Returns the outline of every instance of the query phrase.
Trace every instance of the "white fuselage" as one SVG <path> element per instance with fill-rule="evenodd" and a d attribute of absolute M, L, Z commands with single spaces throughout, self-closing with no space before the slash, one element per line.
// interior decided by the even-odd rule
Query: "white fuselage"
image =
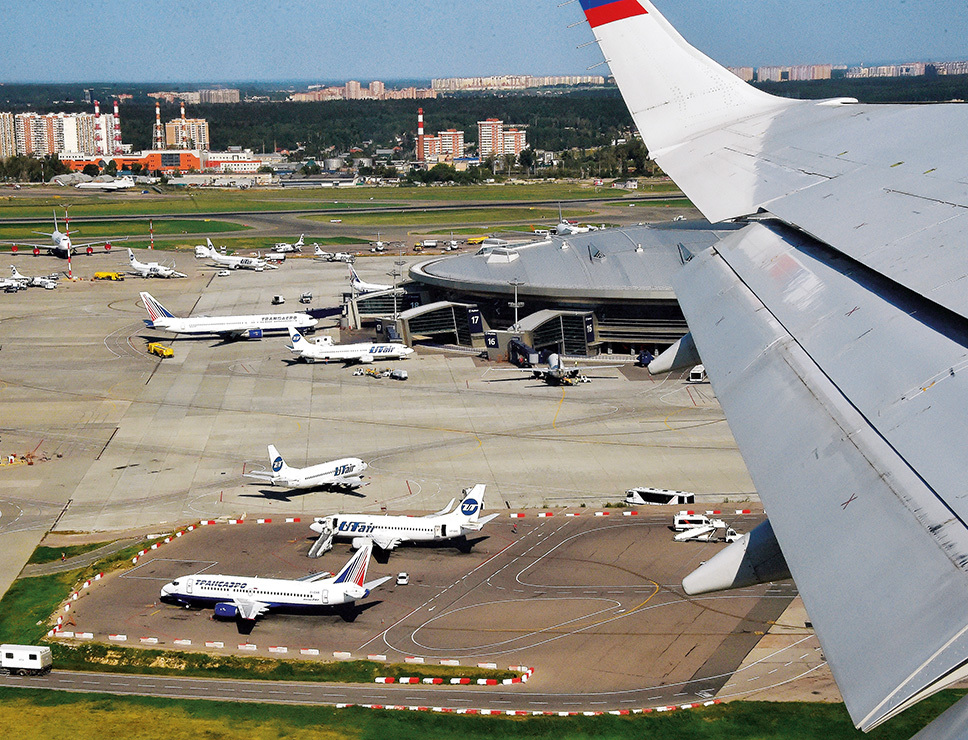
<path fill-rule="evenodd" d="M 334 584 L 331 579 L 313 582 L 293 580 L 260 578 L 238 576 L 201 574 L 181 577 L 163 587 L 161 591 L 162 599 L 185 604 L 205 604 L 212 605 L 240 599 L 262 602 L 273 608 L 286 607 L 294 608 L 302 607 L 307 608 L 350 603 L 366 595 L 366 591 L 355 584 Z"/>
<path fill-rule="evenodd" d="M 345 514 L 328 517 L 335 539 L 376 538 L 383 540 L 398 540 L 402 542 L 421 542 L 440 541 L 460 537 L 466 533 L 460 522 L 452 516 L 353 515 Z M 316 523 L 322 521 L 319 519 L 310 527 L 317 531 Z"/>
<path fill-rule="evenodd" d="M 273 314 L 183 318 L 175 317 L 160 317 L 147 323 L 150 328 L 163 330 L 178 334 L 200 335 L 217 334 L 232 334 L 241 335 L 259 331 L 266 332 L 285 332 L 292 326 L 307 329 L 315 327 L 319 321 L 305 313 Z"/>
<path fill-rule="evenodd" d="M 273 485 L 296 489 L 304 489 L 318 487 L 339 485 L 355 487 L 362 484 L 362 476 L 368 466 L 363 460 L 356 458 L 344 458 L 304 468 L 283 468 L 280 472 L 271 474 L 265 481 Z"/>
<path fill-rule="evenodd" d="M 400 344 L 378 343 L 365 342 L 344 345 L 327 343 L 310 343 L 303 341 L 295 344 L 290 349 L 298 358 L 307 362 L 327 362 L 336 361 L 341 362 L 370 364 L 378 360 L 385 360 L 404 359 L 414 352 L 413 349 Z"/>

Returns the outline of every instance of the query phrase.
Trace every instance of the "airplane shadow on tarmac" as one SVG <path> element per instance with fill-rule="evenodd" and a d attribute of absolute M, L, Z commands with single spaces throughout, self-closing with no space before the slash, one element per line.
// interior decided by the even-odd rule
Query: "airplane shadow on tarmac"
<path fill-rule="evenodd" d="M 382 603 L 382 601 L 377 600 L 359 604 L 347 604 L 335 606 L 326 606 L 307 608 L 294 608 L 290 609 L 282 608 L 273 609 L 273 613 L 280 614 L 296 614 L 304 616 L 325 616 L 338 615 L 344 622 L 352 623 L 365 611 Z M 246 620 L 235 618 L 239 635 L 250 636 L 259 620 Z"/>
<path fill-rule="evenodd" d="M 488 535 L 472 538 L 463 537 L 451 540 L 432 542 L 409 542 L 403 546 L 409 549 L 430 549 L 434 550 L 445 549 L 455 549 L 464 554 L 469 554 L 475 545 L 489 539 Z M 385 550 L 378 546 L 374 546 L 372 553 L 373 558 L 382 565 L 388 564 L 392 551 Z M 315 543 L 317 538 L 315 536 L 306 538 L 308 542 Z"/>
<path fill-rule="evenodd" d="M 357 490 L 331 486 L 319 486 L 314 488 L 304 489 L 287 490 L 273 489 L 262 489 L 257 493 L 242 493 L 239 497 L 248 498 L 266 499 L 285 503 L 290 503 L 294 498 L 316 493 L 323 492 L 338 493 L 359 498 L 366 498 L 365 494 L 358 492 Z"/>

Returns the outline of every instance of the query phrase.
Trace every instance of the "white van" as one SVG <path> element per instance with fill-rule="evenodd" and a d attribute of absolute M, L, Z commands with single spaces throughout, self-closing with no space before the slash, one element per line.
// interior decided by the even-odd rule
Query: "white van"
<path fill-rule="evenodd" d="M 696 512 L 681 511 L 675 515 L 673 525 L 673 530 L 679 532 L 698 527 L 707 527 L 712 525 L 712 521 L 706 515 Z"/>
<path fill-rule="evenodd" d="M 626 505 L 690 505 L 695 503 L 695 494 L 681 491 L 647 487 L 627 489 L 625 500 Z"/>
<path fill-rule="evenodd" d="M 52 666 L 52 654 L 49 647 L 44 647 L 10 644 L 2 644 L 0 648 L 0 667 L 6 673 L 17 675 L 42 675 L 48 673 Z"/>
<path fill-rule="evenodd" d="M 688 383 L 701 383 L 706 381 L 707 375 L 704 366 L 701 364 L 694 367 L 690 372 L 688 379 Z"/>

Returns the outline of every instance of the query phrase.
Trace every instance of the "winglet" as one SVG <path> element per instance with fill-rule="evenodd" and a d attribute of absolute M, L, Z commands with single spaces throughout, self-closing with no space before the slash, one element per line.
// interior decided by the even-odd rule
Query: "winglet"
<path fill-rule="evenodd" d="M 642 137 L 653 156 L 660 156 L 664 150 L 682 143 L 699 134 L 765 111 L 786 106 L 794 102 L 767 94 L 752 87 L 689 44 L 648 0 L 579 0 Z"/>

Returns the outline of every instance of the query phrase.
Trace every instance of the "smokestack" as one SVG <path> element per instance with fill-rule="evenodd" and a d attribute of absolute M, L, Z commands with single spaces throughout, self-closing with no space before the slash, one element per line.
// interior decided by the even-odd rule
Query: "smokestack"
<path fill-rule="evenodd" d="M 104 154 L 102 131 L 102 125 L 99 101 L 95 100 L 94 103 L 94 110 L 95 120 L 94 124 L 95 130 L 95 141 L 97 153 L 98 155 Z"/>
<path fill-rule="evenodd" d="M 424 112 L 422 108 L 418 108 L 418 130 L 416 152 L 416 158 L 419 163 L 425 161 L 424 128 Z"/>
<path fill-rule="evenodd" d="M 122 144 L 119 107 L 119 101 L 115 98 L 114 105 L 114 153 L 119 154 L 122 152 Z"/>
<path fill-rule="evenodd" d="M 160 103 L 156 101 L 156 110 L 155 123 L 153 128 L 152 143 L 152 148 L 155 150 L 160 150 L 164 149 L 164 129 L 161 121 L 160 108 Z"/>
<path fill-rule="evenodd" d="M 184 101 L 181 104 L 181 119 L 184 121 L 186 118 L 185 104 Z"/>

